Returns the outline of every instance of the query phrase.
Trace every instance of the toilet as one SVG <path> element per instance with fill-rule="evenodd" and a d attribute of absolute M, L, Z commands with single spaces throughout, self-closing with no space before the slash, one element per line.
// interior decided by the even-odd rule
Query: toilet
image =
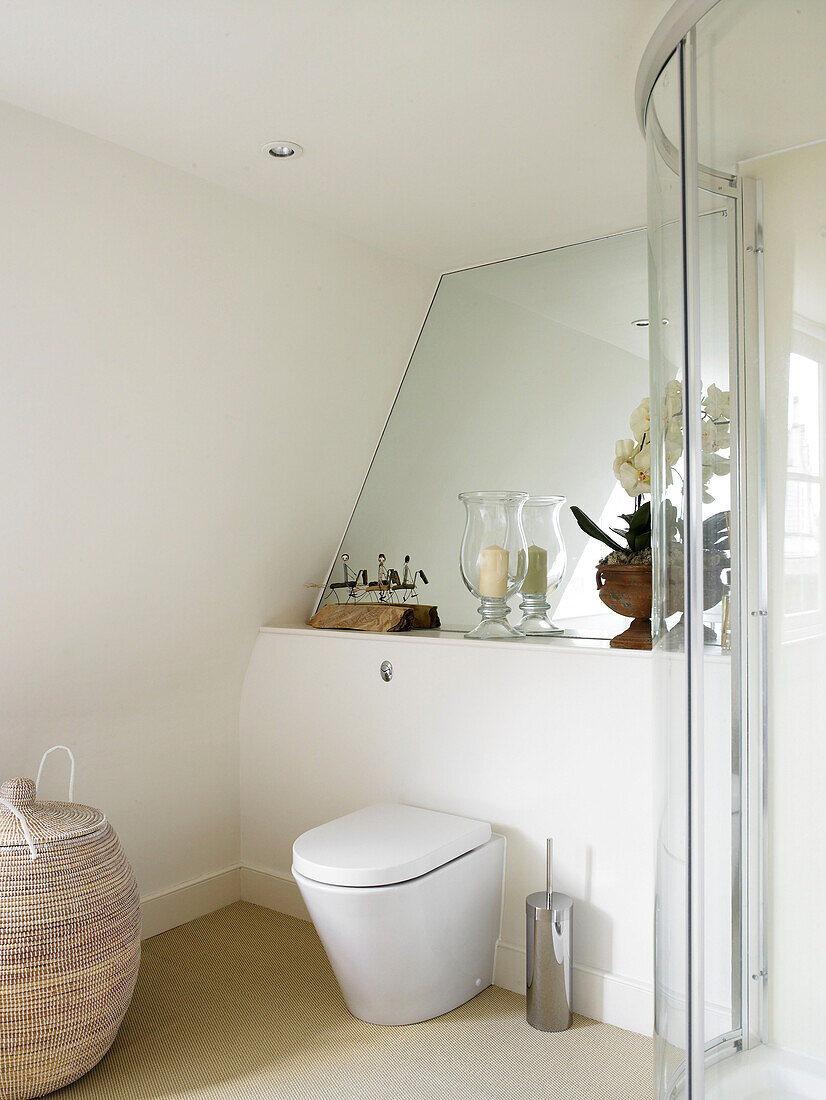
<path fill-rule="evenodd" d="M 400 804 L 379 803 L 311 829 L 294 842 L 292 871 L 340 985 L 346 1003 L 353 1016 L 374 1024 L 411 1024 L 438 1016 L 458 1007 L 492 984 L 495 950 L 501 926 L 505 848 L 505 838 L 492 832 L 489 823 Z"/>

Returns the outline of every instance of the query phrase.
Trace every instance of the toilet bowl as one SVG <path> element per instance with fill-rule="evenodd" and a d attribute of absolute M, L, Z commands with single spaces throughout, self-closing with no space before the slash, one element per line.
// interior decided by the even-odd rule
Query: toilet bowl
<path fill-rule="evenodd" d="M 359 1019 L 378 1024 L 411 1024 L 437 1016 L 458 1007 L 492 984 L 495 950 L 500 930 L 505 848 L 505 838 L 493 833 L 488 823 L 399 804 L 383 803 L 353 813 L 305 832 L 293 845 L 293 874 L 329 958 L 349 1010 Z"/>

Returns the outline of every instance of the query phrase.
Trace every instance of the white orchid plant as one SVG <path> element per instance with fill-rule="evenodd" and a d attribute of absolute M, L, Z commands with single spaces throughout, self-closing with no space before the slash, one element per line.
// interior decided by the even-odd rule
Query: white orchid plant
<path fill-rule="evenodd" d="M 627 530 L 610 528 L 628 544 L 623 546 L 596 525 L 576 506 L 571 509 L 581 529 L 587 534 L 603 542 L 613 551 L 629 556 L 648 549 L 651 544 L 651 503 L 642 499 L 651 494 L 651 426 L 650 399 L 645 397 L 631 415 L 629 423 L 633 437 L 616 441 L 613 473 L 628 495 L 636 500 L 634 511 L 621 517 L 627 524 Z M 703 501 L 708 504 L 714 500 L 709 491 L 711 477 L 729 474 L 731 457 L 720 452 L 730 450 L 730 394 L 712 383 L 702 399 L 702 434 Z M 680 381 L 672 380 L 666 384 L 664 405 L 665 419 L 664 425 L 666 474 L 669 485 L 683 452 L 683 404 Z"/>

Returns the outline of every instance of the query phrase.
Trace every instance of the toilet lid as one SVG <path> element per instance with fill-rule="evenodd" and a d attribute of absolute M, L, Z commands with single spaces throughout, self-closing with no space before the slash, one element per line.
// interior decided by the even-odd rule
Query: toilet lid
<path fill-rule="evenodd" d="M 297 839 L 293 847 L 293 868 L 301 875 L 326 884 L 345 886 L 378 886 L 401 882 L 418 877 L 472 850 L 491 839 L 491 828 L 489 823 L 400 804 L 382 803 L 355 812 L 310 830 Z"/>

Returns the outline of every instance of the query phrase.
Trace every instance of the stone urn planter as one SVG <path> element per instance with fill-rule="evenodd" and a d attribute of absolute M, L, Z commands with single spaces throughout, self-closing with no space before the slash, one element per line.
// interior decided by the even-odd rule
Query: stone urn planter
<path fill-rule="evenodd" d="M 652 650 L 651 624 L 652 598 L 651 505 L 638 496 L 635 512 L 619 516 L 627 525 L 627 531 L 610 528 L 626 542 L 625 547 L 601 529 L 578 507 L 572 506 L 571 510 L 581 530 L 609 547 L 611 553 L 597 564 L 596 571 L 596 583 L 599 597 L 606 606 L 618 614 L 633 619 L 629 628 L 613 638 L 609 644 L 614 648 Z"/>
<path fill-rule="evenodd" d="M 610 641 L 612 648 L 651 650 L 652 646 L 651 621 L 652 599 L 652 568 L 650 564 L 641 565 L 620 563 L 610 564 L 599 563 L 596 572 L 596 581 L 600 600 L 614 612 L 632 619 L 630 626 Z M 729 589 L 721 575 L 730 563 L 728 555 L 717 551 L 704 551 L 704 608 L 709 609 L 717 605 Z M 683 610 L 683 588 L 681 575 L 676 571 L 668 590 L 667 613 L 672 616 Z M 670 631 L 672 647 L 682 641 L 683 622 L 682 615 L 680 620 Z M 707 642 L 715 642 L 714 631 L 709 631 L 706 638 Z"/>
<path fill-rule="evenodd" d="M 652 594 L 652 568 L 650 564 L 641 565 L 631 564 L 607 564 L 599 563 L 596 570 L 596 580 L 599 597 L 605 605 L 618 614 L 632 619 L 630 627 L 610 640 L 610 647 L 615 648 L 646 650 L 652 649 L 651 626 Z"/>

